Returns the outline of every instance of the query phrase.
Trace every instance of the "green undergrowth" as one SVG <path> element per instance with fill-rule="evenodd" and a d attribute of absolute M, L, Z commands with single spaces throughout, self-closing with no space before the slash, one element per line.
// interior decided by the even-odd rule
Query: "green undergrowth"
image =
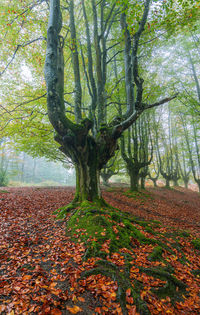
<path fill-rule="evenodd" d="M 142 282 L 131 278 L 131 269 L 133 266 L 139 269 L 140 274 L 145 274 L 154 278 L 162 280 L 164 284 L 157 287 L 152 287 L 150 291 L 160 299 L 170 297 L 172 303 L 182 300 L 182 296 L 186 295 L 186 285 L 181 281 L 176 278 L 174 268 L 170 263 L 169 257 L 176 257 L 183 264 L 190 264 L 184 253 L 184 249 L 180 242 L 180 238 L 191 238 L 190 232 L 172 229 L 163 231 L 163 226 L 159 221 L 153 220 L 148 221 L 117 209 L 113 208 L 100 207 L 96 204 L 86 202 L 81 204 L 81 207 L 75 208 L 74 204 L 58 209 L 55 213 L 58 219 L 67 218 L 66 229 L 66 233 L 74 242 L 84 242 L 86 249 L 83 259 L 84 261 L 91 257 L 97 257 L 101 259 L 96 264 L 95 268 L 86 271 L 82 274 L 82 278 L 86 277 L 92 274 L 102 274 L 108 276 L 118 283 L 118 287 L 117 298 L 121 305 L 123 314 L 128 314 L 126 307 L 126 293 L 127 289 L 131 289 L 131 294 L 138 311 L 141 315 L 150 314 L 147 304 L 141 297 L 141 293 L 144 288 Z M 148 268 L 136 265 L 135 260 L 137 257 L 134 251 L 140 249 L 145 251 L 145 245 L 150 245 L 151 251 L 147 256 Z M 124 266 L 119 266 L 112 262 L 112 253 L 119 253 L 124 259 Z M 194 248 L 198 250 L 200 245 L 200 239 L 191 239 L 191 243 Z M 160 262 L 160 266 L 154 267 L 154 262 Z M 195 270 L 196 274 L 199 275 L 199 270 Z"/>

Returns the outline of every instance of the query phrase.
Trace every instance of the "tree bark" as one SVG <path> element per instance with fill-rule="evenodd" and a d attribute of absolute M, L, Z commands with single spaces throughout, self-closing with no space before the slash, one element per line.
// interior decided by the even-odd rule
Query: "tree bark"
<path fill-rule="evenodd" d="M 75 201 L 80 202 L 82 202 L 86 200 L 94 202 L 98 202 L 102 201 L 101 190 L 100 192 L 99 175 L 99 171 L 97 167 L 97 157 L 96 159 L 93 155 L 93 159 L 89 159 L 89 161 L 80 160 L 80 163 L 75 166 L 76 170 L 76 190 Z"/>
<path fill-rule="evenodd" d="M 188 189 L 189 178 L 185 178 L 185 176 L 183 179 L 185 188 Z"/>
<path fill-rule="evenodd" d="M 166 188 L 170 188 L 170 183 L 169 179 L 165 177 L 166 182 L 165 186 Z"/>
<path fill-rule="evenodd" d="M 141 177 L 141 189 L 145 189 L 145 177 Z"/>
<path fill-rule="evenodd" d="M 133 191 L 138 191 L 139 189 L 139 174 L 140 168 L 138 167 L 137 169 L 136 165 L 132 164 L 133 165 L 129 165 L 127 169 L 128 169 L 129 177 L 130 175 L 130 190 Z"/>

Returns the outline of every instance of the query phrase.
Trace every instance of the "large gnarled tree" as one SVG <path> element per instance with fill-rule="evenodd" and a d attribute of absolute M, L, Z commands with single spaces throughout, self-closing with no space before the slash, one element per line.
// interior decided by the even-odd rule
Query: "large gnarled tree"
<path fill-rule="evenodd" d="M 140 38 L 144 32 L 151 1 L 149 0 L 144 1 L 143 13 L 136 31 L 131 37 L 126 17 L 126 8 L 115 1 L 107 1 L 103 0 L 98 3 L 94 0 L 87 1 L 87 5 L 91 6 L 91 13 L 88 17 L 84 0 L 81 1 L 84 20 L 85 34 L 85 45 L 83 50 L 81 40 L 77 38 L 76 24 L 73 0 L 68 1 L 69 27 L 71 36 L 70 43 L 73 69 L 74 73 L 74 109 L 75 121 L 66 115 L 64 96 L 64 65 L 63 50 L 66 46 L 65 40 L 60 34 L 62 27 L 62 17 L 60 5 L 60 0 L 50 0 L 50 12 L 47 35 L 47 46 L 45 68 L 45 76 L 47 88 L 47 102 L 49 119 L 56 132 L 55 139 L 60 145 L 60 150 L 70 158 L 75 166 L 76 172 L 76 190 L 75 201 L 82 202 L 86 200 L 103 203 L 99 185 L 99 175 L 102 168 L 116 152 L 118 139 L 127 128 L 132 125 L 144 110 L 167 102 L 175 97 L 166 98 L 153 104 L 143 104 L 143 81 L 139 74 L 138 65 L 138 51 Z M 125 85 L 127 106 L 122 116 L 118 119 L 113 119 L 111 123 L 107 123 L 107 100 L 106 89 L 108 64 L 113 58 L 108 55 L 112 46 L 118 45 L 118 41 L 112 42 L 111 37 L 112 28 L 120 16 L 124 51 Z M 82 90 L 81 69 L 84 70 L 91 103 L 88 108 L 88 118 L 83 117 L 84 108 Z M 92 27 L 88 26 L 92 19 Z M 107 47 L 110 40 L 112 45 Z M 82 67 L 80 64 L 82 54 Z"/>

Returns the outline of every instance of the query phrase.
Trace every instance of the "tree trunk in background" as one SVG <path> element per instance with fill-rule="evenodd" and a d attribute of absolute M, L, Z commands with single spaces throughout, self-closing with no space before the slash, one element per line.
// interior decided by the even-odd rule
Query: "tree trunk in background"
<path fill-rule="evenodd" d="M 139 170 L 141 170 L 137 168 L 133 166 L 133 167 L 128 166 L 130 167 L 128 167 L 128 171 L 130 178 L 130 190 L 133 191 L 138 191 L 139 187 Z"/>
<path fill-rule="evenodd" d="M 185 188 L 188 189 L 189 178 L 183 178 Z"/>
<path fill-rule="evenodd" d="M 170 188 L 170 183 L 169 179 L 165 177 L 166 182 L 165 186 L 166 188 Z"/>
<path fill-rule="evenodd" d="M 179 186 L 178 182 L 179 181 L 175 179 L 173 182 L 174 182 L 173 185 L 174 186 Z"/>
<path fill-rule="evenodd" d="M 141 189 L 145 189 L 145 177 L 141 177 Z"/>

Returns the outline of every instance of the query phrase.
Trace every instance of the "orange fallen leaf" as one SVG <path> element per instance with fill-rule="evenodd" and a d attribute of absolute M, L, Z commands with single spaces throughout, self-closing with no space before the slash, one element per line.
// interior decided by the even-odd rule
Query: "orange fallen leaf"
<path fill-rule="evenodd" d="M 131 307 L 128 312 L 129 315 L 136 315 L 137 314 L 136 311 L 136 306 L 135 305 Z"/>
<path fill-rule="evenodd" d="M 75 314 L 82 311 L 82 309 L 78 306 L 74 305 L 76 306 L 72 307 L 67 306 L 67 310 L 71 312 L 69 313 Z"/>
<path fill-rule="evenodd" d="M 101 314 L 101 308 L 100 307 L 96 307 L 95 310 L 96 313 Z"/>
<path fill-rule="evenodd" d="M 33 277 L 30 275 L 24 275 L 22 278 L 22 280 L 29 280 Z"/>
<path fill-rule="evenodd" d="M 6 307 L 6 305 L 0 305 L 0 312 L 1 312 L 5 311 Z"/>
<path fill-rule="evenodd" d="M 130 296 L 131 294 L 131 288 L 128 288 L 126 291 L 126 296 Z"/>
<path fill-rule="evenodd" d="M 53 315 L 62 315 L 62 311 L 56 308 L 55 308 L 53 309 L 52 309 L 50 314 Z"/>
<path fill-rule="evenodd" d="M 115 300 L 116 296 L 116 294 L 117 293 L 113 292 L 110 294 L 110 298 L 114 300 Z"/>
<path fill-rule="evenodd" d="M 78 300 L 81 302 L 85 302 L 85 298 L 82 297 L 78 297 Z"/>

